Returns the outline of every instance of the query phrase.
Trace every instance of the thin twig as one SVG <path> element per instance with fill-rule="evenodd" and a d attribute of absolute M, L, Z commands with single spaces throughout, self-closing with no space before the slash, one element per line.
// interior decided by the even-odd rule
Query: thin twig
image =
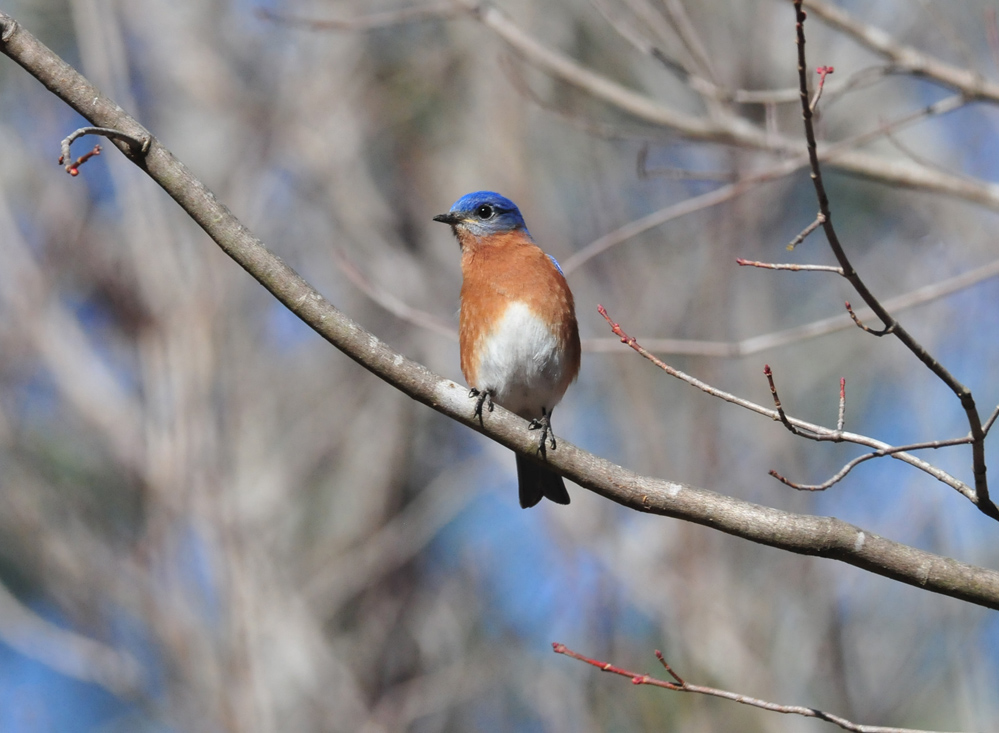
<path fill-rule="evenodd" d="M 25 605 L 5 585 L 0 585 L 0 637 L 6 645 L 32 659 L 68 677 L 101 686 L 113 694 L 126 697 L 134 696 L 143 689 L 143 670 L 138 660 L 127 652 L 50 622 Z"/>
<path fill-rule="evenodd" d="M 754 184 L 787 176 L 803 167 L 806 163 L 800 159 L 785 161 L 762 172 L 721 187 L 717 189 L 682 201 L 659 210 L 626 224 L 611 232 L 602 236 L 576 252 L 562 263 L 563 271 L 568 275 L 596 256 L 651 229 L 683 216 L 706 209 L 734 198 L 753 189 Z"/>
<path fill-rule="evenodd" d="M 148 151 L 151 141 L 150 137 L 137 138 L 119 130 L 103 127 L 89 126 L 78 129 L 61 141 L 61 153 L 58 163 L 65 166 L 66 171 L 71 175 L 77 176 L 79 166 L 95 155 L 101 153 L 99 145 L 83 156 L 79 157 L 75 161 L 71 159 L 70 147 L 74 141 L 83 136 L 92 134 L 104 136 L 110 139 L 125 142 L 133 152 L 145 155 Z"/>
<path fill-rule="evenodd" d="M 604 307 L 598 304 L 598 311 L 610 326 L 613 333 L 624 343 L 671 376 L 679 379 L 712 396 L 742 407 L 775 421 L 782 420 L 776 409 L 769 409 L 753 402 L 718 389 L 662 361 L 643 347 L 635 338 L 628 335 L 619 324 L 613 321 Z M 787 421 L 798 430 L 802 437 L 818 441 L 847 442 L 866 446 L 875 450 L 892 449 L 891 445 L 866 436 L 844 431 L 834 430 L 785 415 Z M 976 500 L 973 490 L 963 482 L 935 466 L 906 452 L 887 454 L 925 472 L 957 491 L 972 502 Z"/>
<path fill-rule="evenodd" d="M 945 174 L 963 178 L 970 182 L 975 180 L 973 176 L 969 176 L 958 171 L 955 171 L 922 155 L 900 140 L 897 135 L 892 132 L 887 132 L 884 137 L 894 147 L 906 156 L 918 164 L 928 169 L 933 169 Z"/>
<path fill-rule="evenodd" d="M 846 402 L 845 387 L 846 378 L 840 378 L 840 388 L 839 405 L 837 423 L 837 431 L 843 432 L 845 426 L 845 406 Z"/>
<path fill-rule="evenodd" d="M 100 154 L 101 150 L 101 144 L 96 144 L 93 149 L 83 155 L 78 157 L 75 161 L 68 161 L 65 165 L 65 170 L 72 176 L 77 176 L 79 172 L 79 168 L 91 158 Z M 62 154 L 57 161 L 61 166 L 66 159 Z"/>
<path fill-rule="evenodd" d="M 799 244 L 821 225 L 823 224 L 823 218 L 821 212 L 813 222 L 806 227 L 787 245 L 786 249 L 789 251 L 793 251 L 796 247 Z M 842 274 L 842 270 L 840 268 L 840 274 Z"/>
<path fill-rule="evenodd" d="M 971 442 L 970 436 L 945 440 L 916 443 L 874 451 L 857 457 L 848 462 L 835 474 L 824 482 L 817 484 L 801 484 L 791 481 L 774 470 L 770 470 L 769 474 L 786 485 L 797 490 L 808 491 L 824 491 L 842 480 L 854 467 L 870 459 L 888 456 L 901 452 L 940 448 L 967 444 Z"/>
<path fill-rule="evenodd" d="M 866 332 L 877 337 L 881 337 L 893 333 L 898 323 L 893 323 L 881 329 L 873 329 L 863 323 L 854 311 L 849 301 L 845 301 L 845 307 L 854 323 L 860 328 Z"/>
<path fill-rule="evenodd" d="M 715 82 L 717 77 L 711 55 L 692 22 L 682 2 L 678 0 L 663 0 L 663 6 L 674 29 L 685 47 L 711 82 Z"/>
<path fill-rule="evenodd" d="M 987 435 L 989 431 L 999 416 L 999 405 L 993 411 L 983 426 L 983 433 Z"/>
<path fill-rule="evenodd" d="M 779 420 L 791 433 L 797 436 L 803 435 L 797 428 L 790 423 L 783 409 L 776 387 L 772 371 L 768 364 L 764 366 L 764 373 L 767 379 Z"/>
<path fill-rule="evenodd" d="M 839 716 L 806 706 L 784 705 L 717 688 L 689 683 L 679 676 L 668 664 L 660 651 L 656 650 L 656 657 L 672 677 L 673 681 L 660 679 L 650 675 L 631 671 L 610 663 L 593 659 L 572 650 L 560 643 L 554 642 L 552 648 L 555 653 L 567 656 L 595 667 L 602 671 L 628 678 L 634 685 L 648 685 L 674 691 L 702 694 L 732 701 L 773 712 L 798 715 L 821 720 L 834 724 L 845 730 L 857 733 L 929 733 L 926 731 L 859 724 Z"/>
<path fill-rule="evenodd" d="M 817 104 L 821 97 L 827 76 L 835 71 L 833 66 L 821 66 L 816 69 L 816 72 L 819 76 L 819 82 L 814 96 L 809 105 L 813 113 L 815 112 Z"/>
<path fill-rule="evenodd" d="M 750 266 L 763 269 L 794 271 L 804 271 L 829 272 L 842 275 L 842 268 L 835 266 L 805 264 L 789 263 L 769 263 L 741 258 L 737 258 L 736 261 L 739 266 Z"/>
<path fill-rule="evenodd" d="M 674 137 L 663 131 L 650 130 L 646 127 L 640 128 L 635 125 L 620 124 L 597 121 L 573 109 L 563 109 L 545 99 L 533 89 L 520 71 L 519 59 L 511 54 L 505 53 L 499 57 L 499 67 L 516 91 L 543 111 L 556 117 L 563 123 L 581 130 L 591 135 L 608 140 L 637 140 L 646 144 L 651 140 L 668 140 Z"/>

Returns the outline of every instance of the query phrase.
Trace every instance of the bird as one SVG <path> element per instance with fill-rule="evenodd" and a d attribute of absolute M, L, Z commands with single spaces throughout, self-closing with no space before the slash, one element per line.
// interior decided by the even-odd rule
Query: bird
<path fill-rule="evenodd" d="M 551 413 L 579 372 L 581 351 L 573 297 L 559 263 L 536 245 L 517 206 L 511 200 L 493 191 L 478 191 L 461 196 L 446 213 L 432 219 L 450 225 L 461 249 L 462 286 L 460 291 L 459 340 L 461 370 L 470 388 L 469 396 L 476 398 L 473 416 L 482 420 L 483 406 L 492 412 L 494 402 L 530 421 L 530 428 L 542 430 L 538 451 L 543 460 L 546 456 L 546 437 L 552 450 L 557 448 L 551 425 Z M 516 453 L 520 506 L 526 509 L 539 503 L 543 497 L 562 505 L 571 501 L 562 477 L 533 458 Z"/>

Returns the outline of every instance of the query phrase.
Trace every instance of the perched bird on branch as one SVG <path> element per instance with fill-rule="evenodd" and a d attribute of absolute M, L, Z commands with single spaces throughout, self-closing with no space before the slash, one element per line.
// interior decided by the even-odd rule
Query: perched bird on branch
<path fill-rule="evenodd" d="M 557 445 L 551 427 L 551 412 L 580 371 L 580 343 L 572 295 L 558 262 L 536 246 L 515 203 L 495 192 L 481 191 L 462 196 L 446 214 L 437 215 L 433 220 L 449 224 L 461 247 L 462 284 L 460 314 L 460 355 L 462 371 L 476 401 L 474 414 L 482 419 L 483 405 L 491 412 L 494 402 L 530 421 L 532 429 L 540 429 L 539 460 L 516 454 L 521 507 L 533 507 L 544 497 L 562 505 L 570 502 L 562 477 L 543 465 L 547 441 L 553 451 Z"/>

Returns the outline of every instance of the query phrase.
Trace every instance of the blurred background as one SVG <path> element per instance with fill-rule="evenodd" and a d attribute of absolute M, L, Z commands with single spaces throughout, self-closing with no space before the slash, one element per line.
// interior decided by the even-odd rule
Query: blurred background
<path fill-rule="evenodd" d="M 0 731 L 820 731 L 828 724 L 630 684 L 550 651 L 553 640 L 596 658 L 655 675 L 657 647 L 685 679 L 784 703 L 818 707 L 863 723 L 954 730 L 999 730 L 999 618 L 996 613 L 889 581 L 831 561 L 789 555 L 674 520 L 639 515 L 570 485 L 572 505 L 519 509 L 512 454 L 395 391 L 322 341 L 222 254 L 161 190 L 108 145 L 72 179 L 56 164 L 60 140 L 85 122 L 5 57 L 0 74 Z M 437 17 L 391 15 L 410 1 L 3 0 L 5 10 L 140 120 L 276 252 L 345 312 L 397 350 L 460 382 L 456 331 L 460 254 L 448 229 L 430 220 L 469 190 L 494 189 L 517 201 L 537 242 L 565 264 L 586 346 L 580 378 L 554 415 L 558 435 L 628 468 L 792 511 L 836 516 L 881 535 L 975 564 L 999 568 L 998 527 L 953 490 L 897 460 L 868 461 L 825 494 L 799 494 L 766 475 L 772 467 L 797 482 L 820 483 L 861 450 L 855 446 L 806 443 L 775 424 L 674 381 L 612 339 L 597 304 L 638 338 L 738 341 L 841 314 L 843 299 L 859 300 L 835 275 L 738 268 L 735 258 L 832 264 L 821 232 L 790 253 L 785 248 L 818 209 L 806 171 L 752 185 L 739 197 L 646 230 L 584 261 L 578 252 L 633 221 L 786 161 L 788 153 L 693 141 L 630 116 L 532 67 L 474 16 L 448 9 Z M 498 0 L 523 32 L 663 106 L 707 120 L 739 118 L 772 136 L 801 141 L 792 6 L 784 1 Z M 763 363 L 771 363 L 789 414 L 834 427 L 841 376 L 847 378 L 847 428 L 896 444 L 961 436 L 969 429 L 958 401 L 900 344 L 850 328 L 737 359 L 661 352 L 666 361 L 725 390 L 769 405 Z M 828 185 L 841 238 L 873 292 L 888 299 L 999 259 L 996 211 L 979 203 L 846 175 L 828 165 Z M 990 280 L 899 314 L 902 321 L 974 393 L 985 416 L 999 400 L 999 282 Z M 883 1 L 840 5 L 900 41 L 993 80 L 999 79 L 999 36 L 994 2 Z M 982 191 L 999 176 L 999 110 L 983 102 L 879 136 L 861 149 L 884 160 L 965 177 Z M 911 75 L 875 72 L 865 83 L 821 100 L 820 138 L 843 141 L 954 93 Z M 886 62 L 861 44 L 815 17 L 809 21 L 809 66 L 835 65 L 829 85 Z M 695 90 L 694 77 L 726 90 L 784 90 L 760 103 L 720 101 Z M 957 447 L 925 456 L 970 483 L 970 450 Z M 358 18 L 379 11 L 380 21 L 336 30 L 290 20 Z"/>

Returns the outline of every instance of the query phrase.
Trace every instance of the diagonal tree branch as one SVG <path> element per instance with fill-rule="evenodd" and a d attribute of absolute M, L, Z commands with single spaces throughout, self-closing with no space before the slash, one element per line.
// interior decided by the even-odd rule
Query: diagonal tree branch
<path fill-rule="evenodd" d="M 150 176 L 234 260 L 317 333 L 356 362 L 412 398 L 526 456 L 536 451 L 536 440 L 524 420 L 498 406 L 483 426 L 473 417 L 466 389 L 396 352 L 342 313 L 258 240 L 195 176 L 140 124 L 5 13 L 0 13 L 0 50 L 94 125 L 117 130 L 135 139 L 151 138 L 145 155 L 122 144 L 124 154 Z M 670 481 L 644 477 L 560 440 L 558 450 L 547 453 L 552 468 L 589 490 L 638 511 L 684 519 L 762 544 L 801 554 L 832 558 L 901 582 L 999 610 L 999 572 L 929 553 L 879 536 L 835 518 L 795 514 L 728 497 L 715 492 Z"/>

